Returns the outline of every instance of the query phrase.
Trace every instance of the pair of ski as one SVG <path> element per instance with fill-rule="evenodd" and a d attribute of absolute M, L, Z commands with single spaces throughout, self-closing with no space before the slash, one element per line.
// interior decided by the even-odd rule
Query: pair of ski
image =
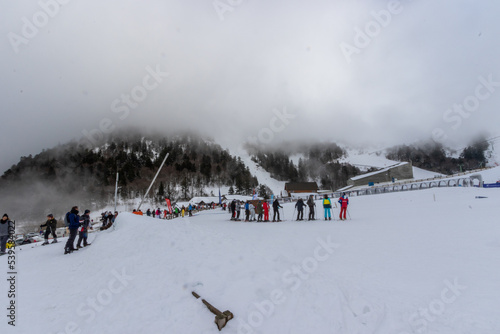
<path fill-rule="evenodd" d="M 58 241 L 54 241 L 50 243 L 49 242 L 45 242 L 41 244 L 41 246 L 45 246 L 51 244 L 60 243 Z"/>
<path fill-rule="evenodd" d="M 65 250 L 65 253 L 63 254 L 70 254 L 74 252 L 89 246 L 92 244 L 88 243 L 90 244 L 85 245 L 82 247 L 77 247 L 76 249 L 70 250 Z"/>

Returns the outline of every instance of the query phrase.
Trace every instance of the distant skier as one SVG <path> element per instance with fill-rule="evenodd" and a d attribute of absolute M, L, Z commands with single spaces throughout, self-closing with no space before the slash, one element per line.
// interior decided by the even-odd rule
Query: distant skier
<path fill-rule="evenodd" d="M 277 198 L 276 198 L 272 205 L 273 207 L 273 222 L 279 222 L 281 221 L 280 216 L 279 209 L 283 207 L 279 204 L 279 202 Z M 276 217 L 277 215 L 277 219 L 276 221 Z"/>
<path fill-rule="evenodd" d="M 149 208 L 146 213 L 146 214 L 149 218 L 151 215 L 151 211 Z"/>
<path fill-rule="evenodd" d="M 349 200 L 347 197 L 345 192 L 344 192 L 338 201 L 340 203 L 341 207 L 339 216 L 340 220 L 346 220 L 346 213 L 349 202 Z M 343 214 L 343 219 L 342 217 Z"/>
<path fill-rule="evenodd" d="M 232 201 L 230 205 L 230 212 L 232 217 L 231 220 L 235 220 L 236 218 L 236 200 L 232 200 Z"/>
<path fill-rule="evenodd" d="M 161 213 L 160 208 L 157 208 L 156 213 L 156 218 L 160 219 L 161 217 Z"/>
<path fill-rule="evenodd" d="M 258 222 L 262 222 L 263 218 L 263 206 L 262 201 L 258 201 L 256 209 L 257 219 Z"/>
<path fill-rule="evenodd" d="M 1 221 L 0 222 L 0 255 L 5 255 L 6 253 L 6 245 L 11 233 L 13 233 L 13 231 L 12 230 L 14 226 L 12 222 L 9 218 L 7 214 L 4 214 Z"/>
<path fill-rule="evenodd" d="M 297 221 L 301 221 L 303 220 L 304 210 L 304 206 L 305 206 L 304 202 L 300 197 L 295 205 L 295 206 L 297 209 Z"/>
<path fill-rule="evenodd" d="M 250 216 L 249 220 L 251 221 L 255 221 L 255 206 L 250 202 L 249 201 L 249 206 Z"/>
<path fill-rule="evenodd" d="M 53 237 L 53 242 L 51 243 L 57 243 L 57 234 L 56 236 L 57 221 L 54 217 L 52 213 L 47 216 L 47 222 L 46 220 L 45 224 L 40 225 L 40 228 L 46 227 L 44 238 L 45 240 L 43 244 L 42 242 L 42 246 L 45 245 L 49 244 L 49 237 L 51 233 Z"/>
<path fill-rule="evenodd" d="M 327 195 L 326 194 L 324 195 L 323 204 L 325 220 L 331 220 L 331 202 Z"/>
<path fill-rule="evenodd" d="M 269 222 L 269 205 L 267 201 L 264 201 L 263 203 L 264 221 L 265 222 Z"/>
<path fill-rule="evenodd" d="M 238 200 L 237 200 L 235 205 L 236 215 L 236 220 L 238 221 L 240 220 L 241 208 L 241 202 Z"/>
<path fill-rule="evenodd" d="M 66 214 L 65 221 L 66 224 L 69 229 L 69 233 L 70 233 L 69 237 L 65 246 L 65 254 L 71 253 L 73 251 L 77 250 L 74 246 L 74 242 L 80 226 L 80 218 L 78 215 L 79 211 L 78 210 L 78 206 L 73 206 L 75 207 L 72 207 L 71 211 Z"/>
<path fill-rule="evenodd" d="M 307 203 L 307 204 L 309 208 L 309 215 L 308 219 L 311 220 L 315 220 L 315 206 L 316 206 L 315 202 L 313 198 L 313 195 L 310 195 L 308 200 Z"/>
<path fill-rule="evenodd" d="M 79 229 L 79 238 L 77 244 L 77 249 L 78 249 L 82 248 L 81 244 L 83 239 L 83 247 L 87 247 L 91 244 L 87 242 L 88 234 L 88 230 L 89 228 L 93 230 L 90 219 L 89 214 L 90 214 L 90 210 L 86 209 L 84 213 L 81 217 L 81 226 Z"/>
<path fill-rule="evenodd" d="M 250 219 L 250 203 L 248 200 L 245 204 L 244 209 L 245 207 L 245 222 L 248 222 Z"/>

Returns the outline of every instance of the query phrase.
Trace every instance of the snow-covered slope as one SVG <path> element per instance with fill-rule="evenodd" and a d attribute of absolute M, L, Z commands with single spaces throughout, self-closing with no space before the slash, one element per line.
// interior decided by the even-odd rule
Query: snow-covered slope
<path fill-rule="evenodd" d="M 251 160 L 251 156 L 249 155 L 247 151 L 241 148 L 231 152 L 231 155 L 242 158 L 241 159 L 249 169 L 252 174 L 257 177 L 259 184 L 264 184 L 268 186 L 272 190 L 274 194 L 280 194 L 284 189 L 286 182 L 277 180 L 271 177 L 270 173 L 266 171 L 261 167 Z"/>
<path fill-rule="evenodd" d="M 91 246 L 69 255 L 63 255 L 63 243 L 41 247 L 17 249 L 16 328 L 9 326 L 5 316 L 8 303 L 7 256 L 0 257 L 0 265 L 4 273 L 0 283 L 0 301 L 5 313 L 0 325 L 0 333 L 169 333 L 180 334 L 219 333 L 214 323 L 214 317 L 201 302 L 190 294 L 195 291 L 221 311 L 230 310 L 235 316 L 222 331 L 226 333 L 336 333 L 343 334 L 402 333 L 481 334 L 500 333 L 500 268 L 500 227 L 497 216 L 500 190 L 456 187 L 350 198 L 349 213 L 353 220 L 341 221 L 291 222 L 294 204 L 284 204 L 285 223 L 249 223 L 229 221 L 228 212 L 218 210 L 207 211 L 193 217 L 168 221 L 120 213 L 116 228 L 90 235 Z"/>

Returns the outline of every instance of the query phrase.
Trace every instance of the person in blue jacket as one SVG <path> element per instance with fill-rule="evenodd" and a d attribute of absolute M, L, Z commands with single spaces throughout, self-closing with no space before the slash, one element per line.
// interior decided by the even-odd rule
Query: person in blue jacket
<path fill-rule="evenodd" d="M 78 206 L 73 206 L 75 207 L 72 207 L 71 211 L 66 214 L 67 218 L 69 233 L 69 237 L 65 246 L 65 254 L 71 253 L 73 251 L 77 250 L 74 246 L 74 242 L 76 237 L 78 233 L 78 230 L 80 226 L 80 218 L 78 214 L 79 213 L 78 208 Z"/>

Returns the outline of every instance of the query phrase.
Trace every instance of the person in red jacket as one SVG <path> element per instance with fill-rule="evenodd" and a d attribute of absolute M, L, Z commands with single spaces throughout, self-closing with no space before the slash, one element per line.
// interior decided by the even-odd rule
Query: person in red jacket
<path fill-rule="evenodd" d="M 264 201 L 263 204 L 264 218 L 264 222 L 269 222 L 269 205 L 267 201 Z"/>
<path fill-rule="evenodd" d="M 339 202 L 341 206 L 339 218 L 341 219 L 339 220 L 346 220 L 346 215 L 347 207 L 349 203 L 349 199 L 347 197 L 345 191 L 342 196 L 339 198 L 338 202 Z M 342 217 L 343 214 L 343 219 Z"/>

